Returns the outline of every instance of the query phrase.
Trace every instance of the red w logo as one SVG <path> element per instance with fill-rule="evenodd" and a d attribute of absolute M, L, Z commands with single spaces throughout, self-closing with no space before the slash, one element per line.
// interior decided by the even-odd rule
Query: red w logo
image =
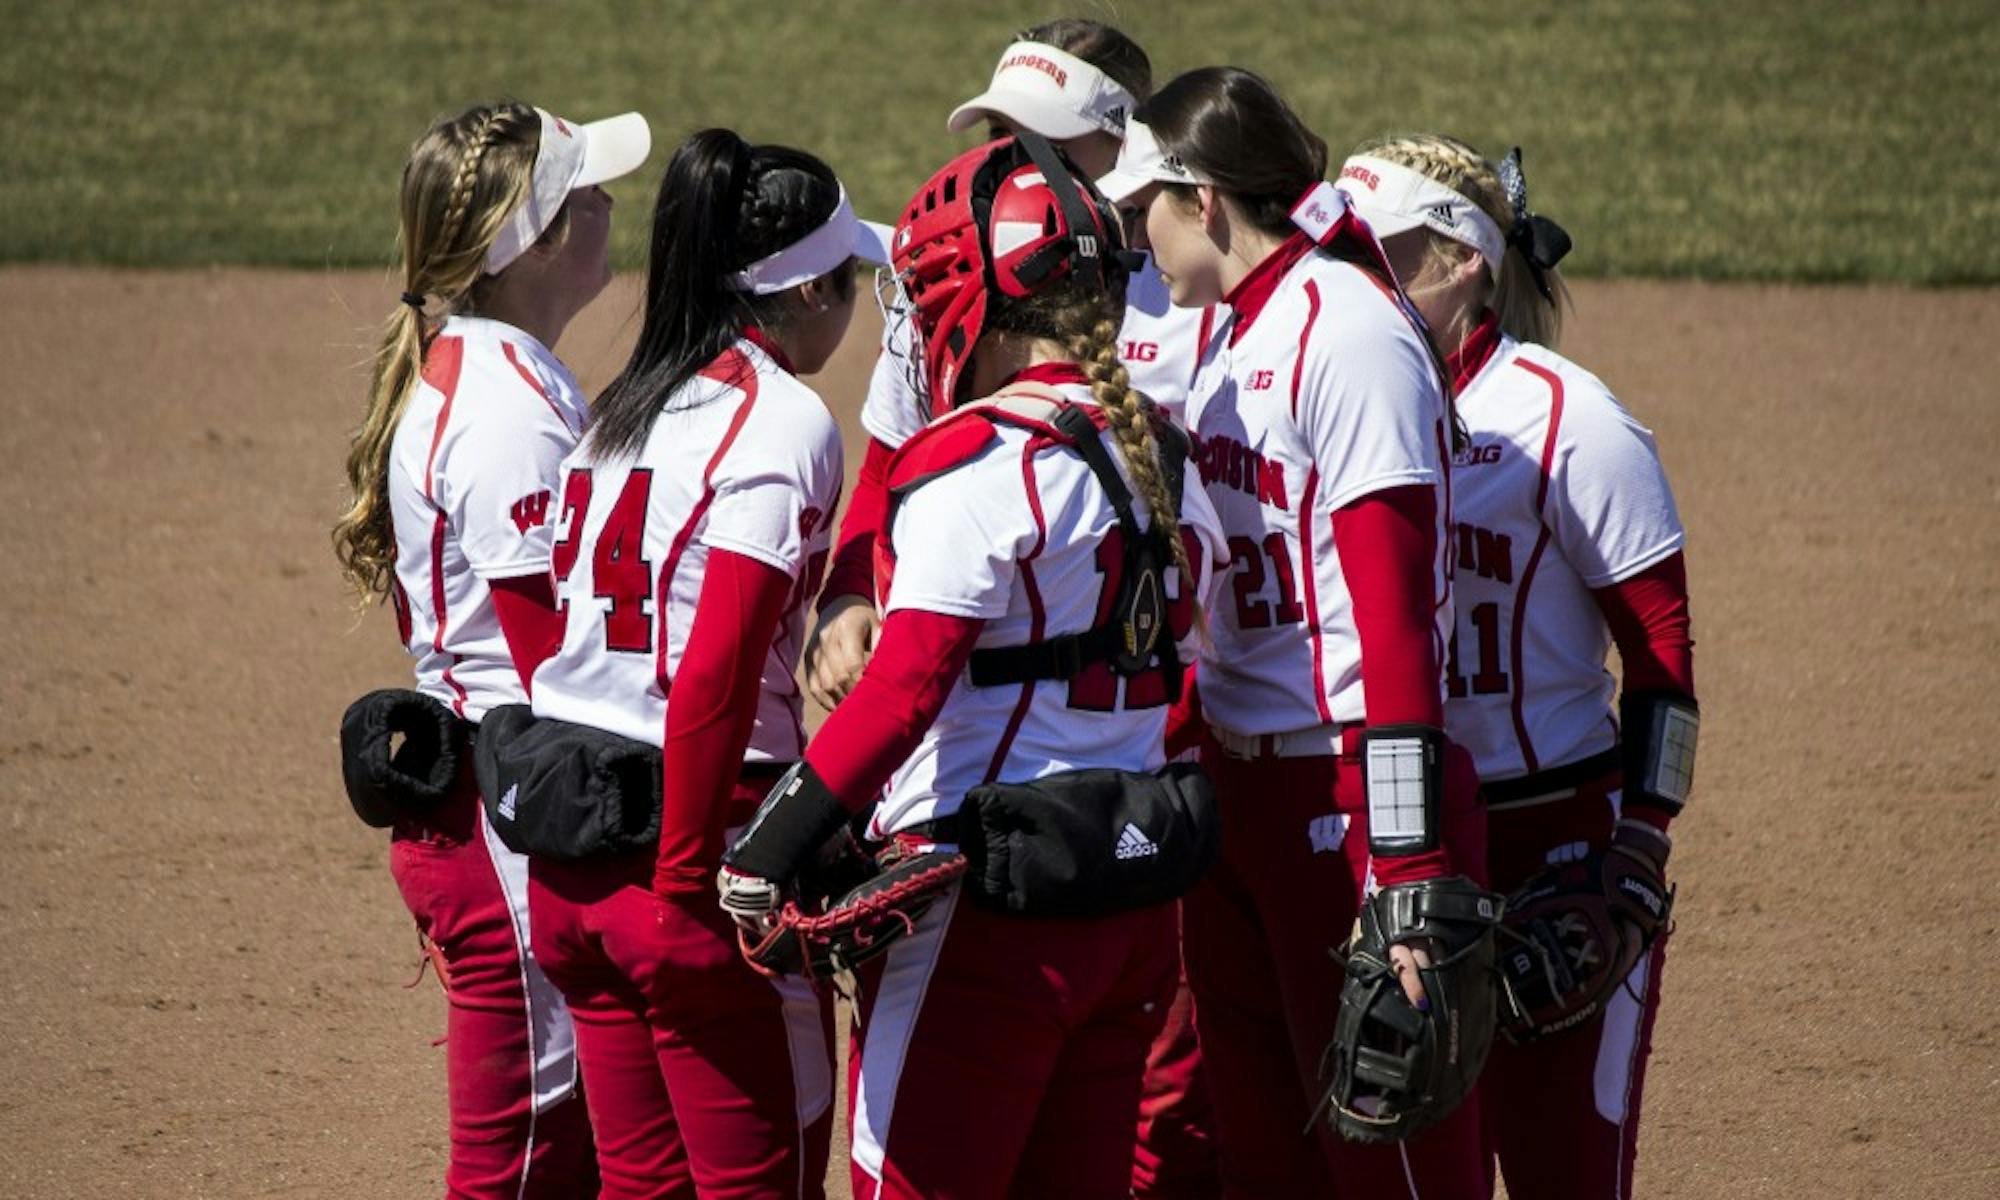
<path fill-rule="evenodd" d="M 520 533 L 524 534 L 530 529 L 544 524 L 552 497 L 551 491 L 543 490 L 515 501 L 510 509 L 510 515 Z"/>

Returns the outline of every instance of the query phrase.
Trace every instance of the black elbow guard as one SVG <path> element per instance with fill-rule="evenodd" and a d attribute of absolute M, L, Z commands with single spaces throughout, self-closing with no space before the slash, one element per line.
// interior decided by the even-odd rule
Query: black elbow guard
<path fill-rule="evenodd" d="M 1624 802 L 1646 804 L 1673 814 L 1679 813 L 1691 795 L 1700 719 L 1698 702 L 1683 693 L 1667 691 L 1626 692 L 1621 699 L 1621 752 L 1624 781 Z"/>
<path fill-rule="evenodd" d="M 755 814 L 745 832 L 723 856 L 723 864 L 733 871 L 783 884 L 792 882 L 815 857 L 821 846 L 845 827 L 852 816 L 807 762 L 801 760 L 782 775 Z"/>

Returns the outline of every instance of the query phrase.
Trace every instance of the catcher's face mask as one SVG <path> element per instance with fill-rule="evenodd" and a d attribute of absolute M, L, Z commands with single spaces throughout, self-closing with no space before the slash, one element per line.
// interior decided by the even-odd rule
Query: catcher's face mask
<path fill-rule="evenodd" d="M 929 398 L 932 416 L 949 412 L 959 401 L 966 368 L 986 323 L 991 296 L 1026 297 L 1066 279 L 1081 278 L 1109 290 L 1122 287 L 1130 269 L 1116 215 L 1045 138 L 1026 132 L 961 154 L 917 190 L 895 232 L 892 245 L 894 286 L 884 304 L 885 320 L 911 319 L 915 391 Z"/>

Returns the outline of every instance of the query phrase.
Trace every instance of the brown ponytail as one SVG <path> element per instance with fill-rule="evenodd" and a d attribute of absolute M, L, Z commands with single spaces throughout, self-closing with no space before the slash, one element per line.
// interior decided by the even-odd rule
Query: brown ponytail
<path fill-rule="evenodd" d="M 405 404 L 421 373 L 423 356 L 433 331 L 424 308 L 410 301 L 436 297 L 442 302 L 442 315 L 472 309 L 481 285 L 486 254 L 505 221 L 527 192 L 540 139 L 540 118 L 533 108 L 515 102 L 474 108 L 432 127 L 412 148 L 402 175 L 399 234 L 404 299 L 387 318 L 375 358 L 366 416 L 352 439 L 345 467 L 353 502 L 333 527 L 332 540 L 344 577 L 363 601 L 386 595 L 393 577 L 395 552 L 388 484 L 390 450 Z M 543 236 L 561 237 L 566 226 L 560 221 Z"/>

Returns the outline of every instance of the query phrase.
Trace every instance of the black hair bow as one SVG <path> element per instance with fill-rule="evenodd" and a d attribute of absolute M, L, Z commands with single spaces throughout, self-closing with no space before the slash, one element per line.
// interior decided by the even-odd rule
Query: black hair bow
<path fill-rule="evenodd" d="M 1553 219 L 1528 211 L 1527 188 L 1521 166 L 1522 152 L 1518 146 L 1512 149 L 1498 167 L 1499 181 L 1508 199 L 1512 214 L 1512 226 L 1507 235 L 1507 245 L 1519 248 L 1528 264 L 1533 281 L 1543 298 L 1552 302 L 1554 298 L 1547 282 L 1546 272 L 1553 269 L 1572 248 L 1571 236 Z"/>

